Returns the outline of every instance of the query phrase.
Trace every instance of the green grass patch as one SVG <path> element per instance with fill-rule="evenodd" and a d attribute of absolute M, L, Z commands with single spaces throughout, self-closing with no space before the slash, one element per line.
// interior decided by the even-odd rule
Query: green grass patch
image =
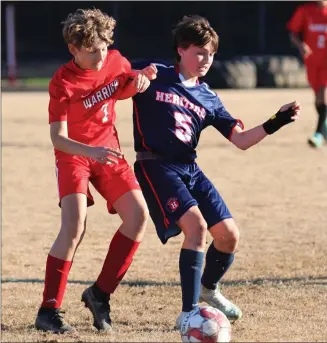
<path fill-rule="evenodd" d="M 27 78 L 23 79 L 18 79 L 13 83 L 12 83 L 7 79 L 2 79 L 1 82 L 2 87 L 7 88 L 14 88 L 32 88 L 30 89 L 37 88 L 43 88 L 47 89 L 50 81 L 52 79 L 48 78 Z"/>
<path fill-rule="evenodd" d="M 22 79 L 22 84 L 28 86 L 48 86 L 49 83 L 51 79 L 49 78 L 30 78 L 26 79 Z"/>

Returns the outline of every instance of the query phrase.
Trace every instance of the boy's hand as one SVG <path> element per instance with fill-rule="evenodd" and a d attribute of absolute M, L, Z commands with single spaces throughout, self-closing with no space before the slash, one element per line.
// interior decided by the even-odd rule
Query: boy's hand
<path fill-rule="evenodd" d="M 290 103 L 285 105 L 280 108 L 280 110 L 267 121 L 263 124 L 264 131 L 268 134 L 272 134 L 277 131 L 282 127 L 298 119 L 300 114 L 301 107 L 299 103 L 295 101 L 295 102 Z"/>
<path fill-rule="evenodd" d="M 299 51 L 303 59 L 307 58 L 312 52 L 311 48 L 304 42 L 303 41 L 299 48 Z"/>
<path fill-rule="evenodd" d="M 134 81 L 134 86 L 135 86 L 138 93 L 142 93 L 149 87 L 150 83 L 149 79 L 148 78 L 145 74 L 142 73 L 142 71 L 135 76 L 133 83 Z"/>
<path fill-rule="evenodd" d="M 279 112 L 282 113 L 286 112 L 289 110 L 293 111 L 293 115 L 291 117 L 292 121 L 294 121 L 298 119 L 300 114 L 301 108 L 301 104 L 296 101 L 293 102 L 288 104 L 283 105 L 280 109 Z"/>
<path fill-rule="evenodd" d="M 141 73 L 145 75 L 150 81 L 156 79 L 157 77 L 157 72 L 158 72 L 156 67 L 155 64 L 151 64 L 145 68 L 141 70 Z"/>
<path fill-rule="evenodd" d="M 157 76 L 157 70 L 156 65 L 152 64 L 147 67 L 141 70 L 133 70 L 133 72 L 121 93 L 117 99 L 122 100 L 133 96 L 137 93 L 142 93 L 146 91 L 150 84 L 150 80 L 154 80 Z"/>
<path fill-rule="evenodd" d="M 113 148 L 105 147 L 94 147 L 90 146 L 87 154 L 89 158 L 93 159 L 102 164 L 118 164 L 117 158 L 121 159 L 122 157 L 123 159 L 123 154 L 118 150 Z"/>

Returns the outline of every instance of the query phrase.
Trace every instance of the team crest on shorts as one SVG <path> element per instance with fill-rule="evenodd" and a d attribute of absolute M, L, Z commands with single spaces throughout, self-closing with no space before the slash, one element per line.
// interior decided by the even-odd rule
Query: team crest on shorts
<path fill-rule="evenodd" d="M 180 204 L 177 198 L 169 198 L 168 202 L 167 200 L 167 205 L 168 209 L 172 212 L 175 212 L 178 208 L 180 205 Z"/>

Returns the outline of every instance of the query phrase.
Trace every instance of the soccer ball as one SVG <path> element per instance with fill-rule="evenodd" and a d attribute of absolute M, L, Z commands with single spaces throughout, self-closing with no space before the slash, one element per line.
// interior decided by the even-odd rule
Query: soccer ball
<path fill-rule="evenodd" d="M 230 342 L 231 338 L 231 326 L 226 316 L 220 311 L 210 306 L 200 306 L 198 311 L 194 313 L 190 316 L 185 318 L 181 325 L 181 334 L 182 342 L 188 343 L 197 342 Z"/>

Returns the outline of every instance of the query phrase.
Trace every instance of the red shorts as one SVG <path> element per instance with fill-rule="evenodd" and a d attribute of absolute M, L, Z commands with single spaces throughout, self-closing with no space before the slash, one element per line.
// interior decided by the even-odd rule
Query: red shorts
<path fill-rule="evenodd" d="M 317 93 L 321 87 L 326 87 L 327 85 L 327 65 L 325 66 L 320 66 L 311 62 L 307 61 L 305 65 L 306 65 L 307 77 L 309 84 L 316 94 Z"/>
<path fill-rule="evenodd" d="M 58 159 L 56 163 L 56 170 L 58 185 L 59 196 L 60 200 L 67 195 L 75 193 L 81 193 L 87 196 L 88 207 L 94 204 L 94 200 L 89 188 L 89 181 L 103 197 L 107 202 L 108 211 L 113 214 L 117 212 L 113 207 L 114 202 L 125 193 L 135 189 L 141 190 L 133 171 L 125 159 L 120 159 L 118 165 L 103 165 L 91 159 L 85 157 L 72 155 Z"/>

